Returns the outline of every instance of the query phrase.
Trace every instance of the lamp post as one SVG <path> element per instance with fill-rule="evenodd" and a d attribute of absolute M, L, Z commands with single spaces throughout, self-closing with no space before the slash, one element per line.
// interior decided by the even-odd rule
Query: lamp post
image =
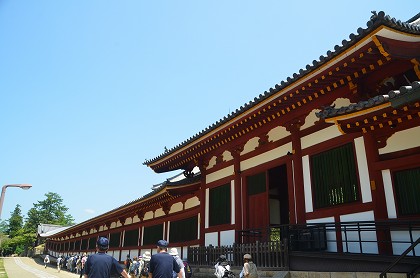
<path fill-rule="evenodd" d="M 24 190 L 27 190 L 31 188 L 33 186 L 30 184 L 12 184 L 8 185 L 4 185 L 2 188 L 0 200 L 0 219 L 1 217 L 2 210 L 4 199 L 4 198 L 7 186 L 8 187 L 16 187 L 20 188 Z"/>

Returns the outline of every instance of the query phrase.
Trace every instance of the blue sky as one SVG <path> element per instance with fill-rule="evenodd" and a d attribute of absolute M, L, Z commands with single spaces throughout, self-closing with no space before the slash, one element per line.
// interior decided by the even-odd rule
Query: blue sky
<path fill-rule="evenodd" d="M 172 1 L 40 0 L 36 1 L 0 0 L 0 184 L 30 183 L 34 187 L 27 192 L 13 187 L 7 190 L 1 219 L 8 219 L 16 204 L 20 204 L 24 214 L 48 192 L 58 193 L 77 222 L 81 222 L 106 212 L 149 193 L 152 186 L 178 173 L 156 174 L 141 163 L 162 154 L 164 147 L 171 148 L 194 135 L 325 54 L 361 27 L 365 28 L 373 9 L 404 21 L 420 12 L 420 2 L 416 0 L 402 2 L 381 0 L 359 1 L 246 1 L 232 0 Z"/>

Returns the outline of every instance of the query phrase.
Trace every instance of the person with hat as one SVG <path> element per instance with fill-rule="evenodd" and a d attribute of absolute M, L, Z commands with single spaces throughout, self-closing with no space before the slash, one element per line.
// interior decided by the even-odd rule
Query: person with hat
<path fill-rule="evenodd" d="M 150 263 L 151 255 L 150 251 L 146 251 L 142 256 L 142 263 L 140 267 L 140 277 L 143 278 L 148 278 L 149 274 L 149 267 Z"/>
<path fill-rule="evenodd" d="M 167 253 L 168 242 L 164 240 L 159 240 L 157 243 L 157 254 L 152 255 L 150 262 L 149 274 L 149 278 L 173 278 L 173 272 L 177 273 L 178 278 L 182 278 L 179 266 L 172 256 Z"/>
<path fill-rule="evenodd" d="M 173 257 L 179 266 L 180 267 L 180 271 L 182 278 L 185 278 L 184 264 L 182 260 L 183 259 L 180 259 L 177 249 L 178 248 L 171 248 L 169 252 L 170 255 L 173 256 Z M 174 271 L 173 273 L 173 277 L 175 278 L 177 275 Z"/>
<path fill-rule="evenodd" d="M 128 274 L 115 258 L 105 253 L 109 247 L 109 240 L 105 237 L 99 237 L 96 244 L 97 253 L 89 256 L 85 264 L 85 271 L 84 278 L 110 278 L 112 274 L 119 274 L 125 278 L 129 278 Z"/>
<path fill-rule="evenodd" d="M 252 256 L 249 254 L 245 254 L 243 257 L 244 261 L 244 265 L 240 276 L 242 277 L 240 278 L 258 278 L 259 276 L 257 270 L 257 268 L 255 264 L 252 260 Z"/>
<path fill-rule="evenodd" d="M 230 266 L 228 263 L 225 255 L 220 255 L 215 266 L 215 273 L 214 273 L 217 278 L 220 278 L 225 277 L 225 273 L 226 271 L 230 273 Z"/>

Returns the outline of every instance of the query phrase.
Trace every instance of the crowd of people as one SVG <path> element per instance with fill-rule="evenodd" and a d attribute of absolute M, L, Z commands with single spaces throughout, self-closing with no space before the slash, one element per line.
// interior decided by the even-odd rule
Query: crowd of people
<path fill-rule="evenodd" d="M 177 248 L 171 248 L 168 253 L 168 242 L 160 239 L 157 243 L 157 253 L 153 255 L 148 251 L 144 252 L 141 256 L 134 256 L 132 260 L 128 254 L 124 262 L 125 268 L 113 257 L 105 253 L 109 247 L 109 243 L 108 239 L 104 237 L 100 237 L 97 241 L 96 247 L 97 253 L 87 256 L 86 252 L 82 255 L 75 255 L 57 258 L 57 268 L 59 273 L 62 267 L 66 267 L 68 271 L 79 274 L 85 278 L 109 278 L 113 275 L 118 275 L 125 278 L 191 278 L 192 273 L 190 267 L 179 256 Z M 259 278 L 257 268 L 250 254 L 245 254 L 243 257 L 244 262 L 242 270 L 238 277 L 242 278 Z M 216 278 L 235 278 L 225 255 L 221 255 L 218 259 L 215 268 L 215 274 Z M 44 260 L 45 268 L 50 261 L 48 254 Z"/>

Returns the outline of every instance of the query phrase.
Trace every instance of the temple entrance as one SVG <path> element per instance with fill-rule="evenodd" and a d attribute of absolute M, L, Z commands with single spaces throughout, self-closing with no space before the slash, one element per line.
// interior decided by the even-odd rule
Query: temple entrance
<path fill-rule="evenodd" d="M 270 226 L 281 225 L 289 224 L 289 208 L 288 187 L 287 168 L 285 164 L 272 168 L 268 170 L 269 206 Z"/>
<path fill-rule="evenodd" d="M 288 195 L 287 172 L 286 164 L 284 164 L 254 175 L 248 176 L 246 179 L 246 186 L 247 198 L 246 202 L 247 206 L 247 217 L 246 226 L 248 230 L 246 242 L 264 241 L 270 239 L 272 232 L 272 227 L 284 224 L 289 224 L 289 204 Z"/>

